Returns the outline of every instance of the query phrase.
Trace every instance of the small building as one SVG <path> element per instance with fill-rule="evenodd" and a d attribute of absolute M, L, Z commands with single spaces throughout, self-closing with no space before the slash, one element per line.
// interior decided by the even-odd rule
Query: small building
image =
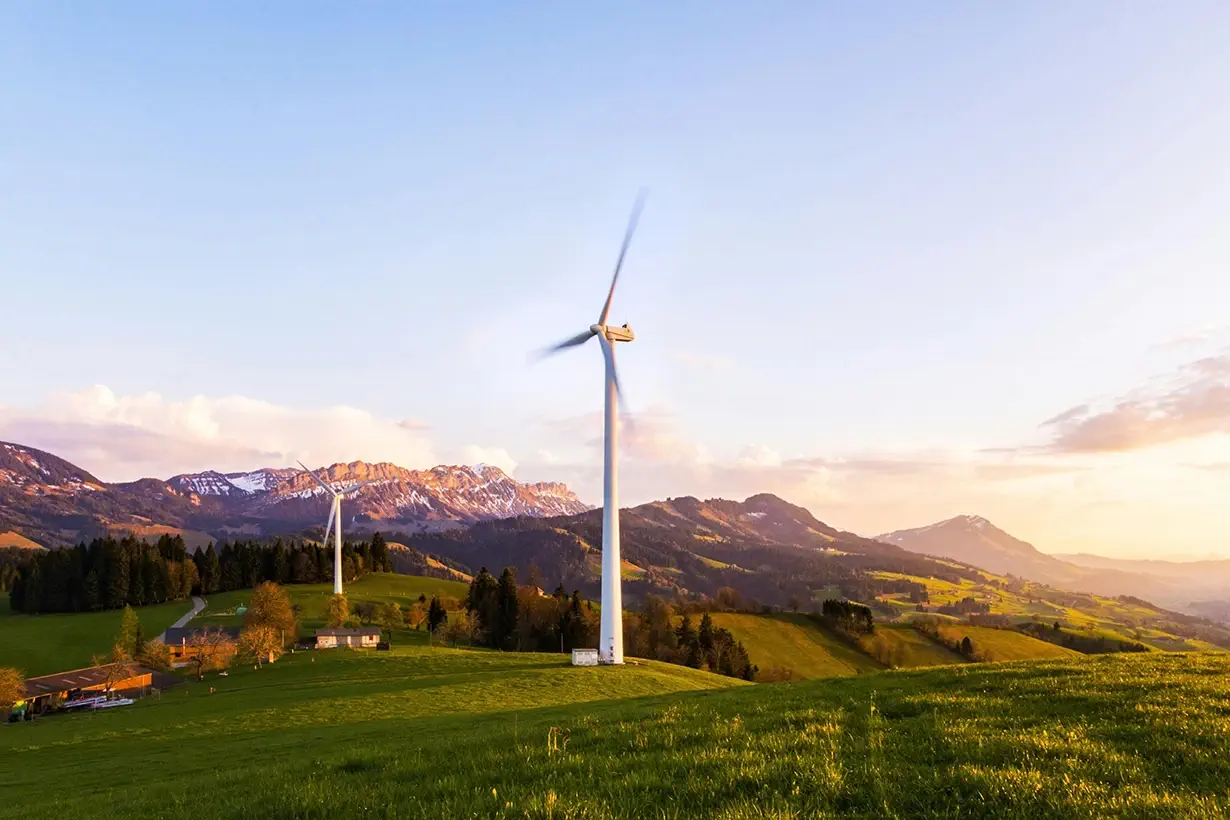
<path fill-rule="evenodd" d="M 163 676 L 149 669 L 134 665 L 107 664 L 29 679 L 25 682 L 24 711 L 34 714 L 45 712 L 54 707 L 65 705 L 72 706 L 75 701 L 112 693 L 135 697 L 143 695 L 153 686 L 164 687 L 167 683 Z"/>
<path fill-rule="evenodd" d="M 359 648 L 376 648 L 380 641 L 381 629 L 377 627 L 364 627 L 353 629 L 347 629 L 329 628 L 316 630 L 316 648 L 322 649 L 342 647 Z"/>
<path fill-rule="evenodd" d="M 172 664 L 191 659 L 196 653 L 196 648 L 192 645 L 194 638 L 207 632 L 211 634 L 221 633 L 225 635 L 228 640 L 238 642 L 241 631 L 241 627 L 173 627 L 167 629 L 163 637 L 163 641 L 168 647 Z"/>
<path fill-rule="evenodd" d="M 598 653 L 597 649 L 572 649 L 572 664 L 578 666 L 594 666 L 598 665 Z"/>

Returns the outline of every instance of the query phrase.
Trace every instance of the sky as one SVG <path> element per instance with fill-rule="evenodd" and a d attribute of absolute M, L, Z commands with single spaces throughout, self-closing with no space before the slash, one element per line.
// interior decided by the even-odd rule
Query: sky
<path fill-rule="evenodd" d="M 650 193 L 611 311 L 638 334 L 617 353 L 634 425 L 621 439 L 621 503 L 775 492 L 835 526 L 868 535 L 976 513 L 1047 551 L 1146 557 L 1230 556 L 1230 106 L 1230 6 L 1223 2 L 933 3 L 158 3 L 73 4 L 17 1 L 0 5 L 0 438 L 56 452 L 106 480 L 362 459 L 416 467 L 485 461 L 523 480 L 564 480 L 591 504 L 601 501 L 601 355 L 595 343 L 531 366 L 526 354 L 584 329 L 597 320 L 632 201 L 641 185 Z"/>

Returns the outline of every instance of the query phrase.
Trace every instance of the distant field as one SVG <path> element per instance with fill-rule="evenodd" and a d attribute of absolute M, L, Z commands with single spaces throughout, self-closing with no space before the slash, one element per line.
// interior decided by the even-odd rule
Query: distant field
<path fill-rule="evenodd" d="M 1073 650 L 1037 639 L 1011 629 L 998 629 L 957 624 L 939 624 L 938 631 L 945 639 L 960 642 L 962 638 L 969 637 L 977 657 L 981 660 L 990 661 L 1029 660 L 1077 657 L 1081 654 Z"/>
<path fill-rule="evenodd" d="M 726 628 L 745 646 L 753 663 L 765 670 L 777 667 L 790 669 L 797 678 L 804 679 L 852 675 L 882 670 L 881 664 L 819 628 L 806 615 L 781 613 L 772 615 L 733 613 L 711 613 L 715 626 Z M 693 616 L 694 623 L 698 623 L 699 617 Z"/>
<path fill-rule="evenodd" d="M 877 653 L 881 644 L 889 650 L 894 667 L 899 668 L 911 668 L 966 663 L 966 659 L 942 645 L 919 633 L 911 627 L 902 625 L 881 625 L 876 628 L 874 635 L 864 638 L 861 642 L 867 652 L 874 657 L 880 657 Z"/>
<path fill-rule="evenodd" d="M 7 548 L 42 549 L 42 545 L 14 531 L 8 531 L 6 532 L 0 532 L 0 548 Z"/>
<path fill-rule="evenodd" d="M 204 820 L 239 818 L 719 818 L 725 820 L 820 817 L 901 818 L 1152 818 L 1184 820 L 1225 816 L 1230 778 L 1230 655 L 1209 653 L 1114 655 L 1029 663 L 977 664 L 775 685 L 749 685 L 678 667 L 572 668 L 559 656 L 423 648 L 387 652 L 299 652 L 257 672 L 245 666 L 125 709 L 0 727 L 0 818 L 39 820 L 182 817 Z"/>
<path fill-rule="evenodd" d="M 7 596 L 0 596 L 0 666 L 13 666 L 23 670 L 29 678 L 89 666 L 93 654 L 102 654 L 109 651 L 119 630 L 121 610 L 71 614 L 44 614 L 32 616 L 10 613 Z M 135 608 L 146 638 L 151 640 L 192 608 L 189 601 Z"/>
<path fill-rule="evenodd" d="M 433 595 L 464 601 L 469 587 L 463 582 L 433 578 L 386 573 L 373 573 L 345 586 L 346 593 L 352 605 L 364 601 L 378 603 L 397 603 L 404 611 L 418 601 L 420 594 L 430 599 Z M 325 626 L 327 605 L 333 593 L 332 584 L 313 584 L 309 585 L 289 585 L 285 587 L 293 603 L 301 607 L 300 621 L 303 628 L 309 630 Z M 193 620 L 193 624 L 226 626 L 241 625 L 242 618 L 234 614 L 235 608 L 250 601 L 251 590 L 236 590 L 206 597 L 207 609 Z"/>

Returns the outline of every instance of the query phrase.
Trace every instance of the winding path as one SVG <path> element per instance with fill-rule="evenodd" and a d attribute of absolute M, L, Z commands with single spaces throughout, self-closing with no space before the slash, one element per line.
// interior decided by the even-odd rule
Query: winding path
<path fill-rule="evenodd" d="M 170 628 L 179 628 L 184 626 L 207 606 L 204 599 L 197 596 L 193 596 L 193 609 L 173 623 Z M 154 639 L 157 642 L 165 642 L 165 631 Z"/>

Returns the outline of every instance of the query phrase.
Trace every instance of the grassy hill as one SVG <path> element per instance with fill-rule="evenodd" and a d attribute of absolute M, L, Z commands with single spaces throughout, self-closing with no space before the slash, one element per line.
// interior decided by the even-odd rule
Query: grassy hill
<path fill-rule="evenodd" d="M 1067 592 L 1036 583 L 985 573 L 981 582 L 964 577 L 957 582 L 938 578 L 879 571 L 870 574 L 883 580 L 909 581 L 924 585 L 928 591 L 927 614 L 945 617 L 936 608 L 955 604 L 967 598 L 989 606 L 991 614 L 1002 615 L 1016 623 L 1035 621 L 1050 625 L 1055 622 L 1075 634 L 1143 644 L 1166 651 L 1206 650 L 1215 647 L 1230 648 L 1230 629 L 1196 618 L 1158 608 L 1136 599 Z M 878 595 L 875 602 L 884 610 L 878 617 L 904 621 L 916 617 L 916 605 L 906 593 Z"/>
<path fill-rule="evenodd" d="M 0 548 L 8 548 L 31 549 L 39 550 L 44 548 L 40 544 L 15 531 L 7 531 L 5 532 L 0 532 Z"/>
<path fill-rule="evenodd" d="M 771 615 L 717 612 L 711 614 L 714 625 L 728 629 L 746 648 L 752 661 L 764 672 L 775 668 L 791 670 L 795 678 L 806 679 L 853 675 L 882 670 L 884 666 L 823 630 L 805 615 L 780 613 Z"/>
<path fill-rule="evenodd" d="M 357 602 L 396 603 L 405 611 L 423 595 L 430 599 L 433 595 L 464 601 L 469 587 L 463 582 L 428 577 L 381 573 L 364 576 L 344 587 L 352 608 Z M 309 630 L 325 626 L 326 609 L 333 592 L 332 584 L 311 584 L 307 585 L 288 585 L 284 587 L 290 596 L 292 603 L 300 606 L 300 624 L 303 629 Z M 193 625 L 211 626 L 241 625 L 243 619 L 235 613 L 236 608 L 250 601 L 251 590 L 238 590 L 206 596 L 207 609 L 193 619 Z"/>
<path fill-rule="evenodd" d="M 878 625 L 874 635 L 862 638 L 860 643 L 868 654 L 890 664 L 896 668 L 913 668 L 944 665 L 968 662 L 962 656 L 906 625 Z M 1048 654 L 1043 657 L 1052 657 Z"/>
<path fill-rule="evenodd" d="M 89 666 L 93 654 L 103 654 L 110 650 L 119 631 L 121 616 L 120 610 L 87 613 L 27 615 L 10 613 L 8 596 L 0 596 L 0 665 L 23 669 L 27 678 Z M 192 608 L 188 601 L 136 608 L 146 638 L 154 638 Z"/>
<path fill-rule="evenodd" d="M 558 656 L 421 648 L 374 652 L 297 653 L 259 671 L 247 667 L 108 713 L 54 718 L 0 729 L 0 758 L 10 762 L 0 783 L 0 818 L 60 820 L 73 817 L 314 818 L 390 817 L 605 818 L 967 817 L 974 818 L 1219 818 L 1228 810 L 1230 655 L 1209 653 L 1116 655 L 1029 663 L 979 664 L 766 686 L 748 685 L 679 667 L 571 668 Z"/>
<path fill-rule="evenodd" d="M 983 661 L 1001 661 L 1067 658 L 1081 655 L 1076 651 L 1028 636 L 1015 630 L 981 627 L 964 624 L 950 624 L 940 623 L 936 629 L 945 642 L 960 643 L 964 637 L 970 638 L 976 658 Z"/>

